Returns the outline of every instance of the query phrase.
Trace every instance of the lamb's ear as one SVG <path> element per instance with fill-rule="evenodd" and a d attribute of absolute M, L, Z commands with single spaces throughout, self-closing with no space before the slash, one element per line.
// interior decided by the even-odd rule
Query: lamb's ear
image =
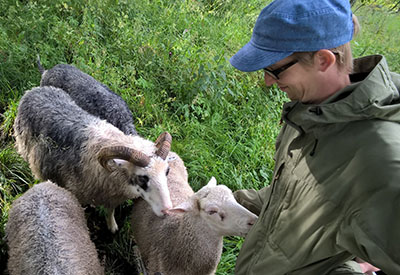
<path fill-rule="evenodd" d="M 208 183 L 207 184 L 208 187 L 215 187 L 217 185 L 217 181 L 216 181 L 215 177 L 212 177 Z"/>
<path fill-rule="evenodd" d="M 168 212 L 177 213 L 181 213 L 191 211 L 193 210 L 193 206 L 191 202 L 190 204 L 190 201 L 186 201 L 168 210 Z"/>

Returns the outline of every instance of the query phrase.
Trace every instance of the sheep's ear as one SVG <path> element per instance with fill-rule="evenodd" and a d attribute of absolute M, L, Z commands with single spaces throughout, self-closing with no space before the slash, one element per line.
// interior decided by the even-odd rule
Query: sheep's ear
<path fill-rule="evenodd" d="M 208 187 L 215 187 L 217 185 L 217 181 L 216 181 L 215 177 L 212 177 L 208 183 L 207 184 Z"/>
<path fill-rule="evenodd" d="M 114 170 L 126 167 L 129 163 L 128 161 L 120 159 L 111 159 L 107 161 L 107 166 L 111 171 L 115 171 Z"/>
<path fill-rule="evenodd" d="M 180 213 L 187 212 L 193 210 L 193 205 L 188 201 L 186 201 L 168 210 L 170 212 Z"/>

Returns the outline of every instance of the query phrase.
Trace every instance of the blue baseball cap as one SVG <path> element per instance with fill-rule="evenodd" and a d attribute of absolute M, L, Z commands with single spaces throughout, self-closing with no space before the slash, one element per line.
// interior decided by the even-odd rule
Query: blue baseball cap
<path fill-rule="evenodd" d="M 230 63 L 239 70 L 247 72 L 259 70 L 269 66 L 287 57 L 295 52 L 308 52 L 334 48 L 349 42 L 353 36 L 353 25 L 351 8 L 349 0 L 275 0 L 261 11 L 253 30 L 251 40 L 230 59 Z"/>

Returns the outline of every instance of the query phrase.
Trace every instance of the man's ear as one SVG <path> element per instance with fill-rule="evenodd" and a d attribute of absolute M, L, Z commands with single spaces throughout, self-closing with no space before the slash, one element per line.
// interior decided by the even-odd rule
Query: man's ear
<path fill-rule="evenodd" d="M 336 63 L 336 58 L 335 54 L 331 51 L 326 49 L 321 49 L 323 50 L 319 50 L 315 55 L 315 58 L 314 63 L 318 65 L 318 70 L 322 72 L 325 72 L 328 68 Z"/>

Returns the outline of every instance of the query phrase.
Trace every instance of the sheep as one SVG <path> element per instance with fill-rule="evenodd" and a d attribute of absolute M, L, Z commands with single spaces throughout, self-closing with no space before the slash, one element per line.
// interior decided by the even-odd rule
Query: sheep
<path fill-rule="evenodd" d="M 51 275 L 55 274 L 86 275 L 104 274 L 104 269 L 100 263 L 94 243 L 90 239 L 89 232 L 87 226 L 84 211 L 75 196 L 65 189 L 49 181 L 35 184 L 35 185 L 13 202 L 6 226 L 6 239 L 9 249 L 8 270 L 10 275 L 33 274 Z"/>
<path fill-rule="evenodd" d="M 127 135 L 138 135 L 134 125 L 132 114 L 127 104 L 124 100 L 105 85 L 99 82 L 94 78 L 71 65 L 63 64 L 59 64 L 48 70 L 45 70 L 41 64 L 39 56 L 37 57 L 37 63 L 41 76 L 40 86 L 52 86 L 63 89 L 76 103 L 80 107 L 89 113 L 102 119 L 106 120 L 113 125 L 118 128 Z"/>
<path fill-rule="evenodd" d="M 110 210 L 106 218 L 108 227 L 113 233 L 118 229 L 114 216 L 114 208 L 128 199 L 141 197 L 148 202 L 157 216 L 164 216 L 166 212 L 172 205 L 167 184 L 168 163 L 166 157 L 170 149 L 172 137 L 166 132 L 161 134 L 155 143 L 136 135 L 126 135 L 116 127 L 105 121 L 88 113 L 74 103 L 71 97 L 61 89 L 53 87 L 36 87 L 24 94 L 19 103 L 17 116 L 14 123 L 14 133 L 17 151 L 29 164 L 33 174 L 39 179 L 52 181 L 72 192 L 77 197 L 81 204 L 103 205 Z"/>
<path fill-rule="evenodd" d="M 135 129 L 133 124 L 132 115 L 127 105 L 123 102 L 122 98 L 113 96 L 113 93 L 102 93 L 102 99 L 93 104 L 91 98 L 96 97 L 93 93 L 91 89 L 87 89 L 85 85 L 85 81 L 92 83 L 96 83 L 96 80 L 72 66 L 59 64 L 46 72 L 38 61 L 39 69 L 42 75 L 41 85 L 50 85 L 59 87 L 66 90 L 80 107 L 91 113 L 99 116 L 116 126 L 127 134 L 130 134 L 124 129 Z M 187 173 L 182 160 L 174 153 L 170 151 L 171 159 L 176 159 L 175 163 L 170 169 L 170 176 L 167 177 L 169 182 L 171 177 L 177 183 L 182 182 L 184 183 L 171 194 L 175 199 L 175 205 L 185 202 L 189 195 L 193 195 L 193 191 L 188 184 Z M 217 251 L 215 259 L 210 261 L 212 266 L 218 263 L 221 252 L 222 242 L 222 237 L 214 251 Z M 90 84 L 99 87 L 93 90 L 102 90 L 103 84 L 97 81 L 97 84 Z M 235 232 L 231 233 L 227 231 L 226 235 L 241 235 L 245 233 Z M 133 207 L 139 211 L 141 207 Z M 247 210 L 244 217 L 249 215 Z M 250 216 L 250 225 L 253 223 Z M 255 216 L 250 214 L 253 218 Z M 141 204 L 144 202 L 138 202 Z"/>
<path fill-rule="evenodd" d="M 150 274 L 158 273 L 165 275 L 199 275 L 214 274 L 222 252 L 223 236 L 234 235 L 245 236 L 257 219 L 255 215 L 236 202 L 230 189 L 224 185 L 217 185 L 214 176 L 208 184 L 195 193 L 188 184 L 188 177 L 186 169 L 182 160 L 177 154 L 170 152 L 168 158 L 170 169 L 168 177 L 168 185 L 174 207 L 169 210 L 170 214 L 163 219 L 155 217 L 141 199 L 134 200 L 134 205 L 131 216 L 131 223 L 133 237 L 139 249 L 142 259 Z"/>

